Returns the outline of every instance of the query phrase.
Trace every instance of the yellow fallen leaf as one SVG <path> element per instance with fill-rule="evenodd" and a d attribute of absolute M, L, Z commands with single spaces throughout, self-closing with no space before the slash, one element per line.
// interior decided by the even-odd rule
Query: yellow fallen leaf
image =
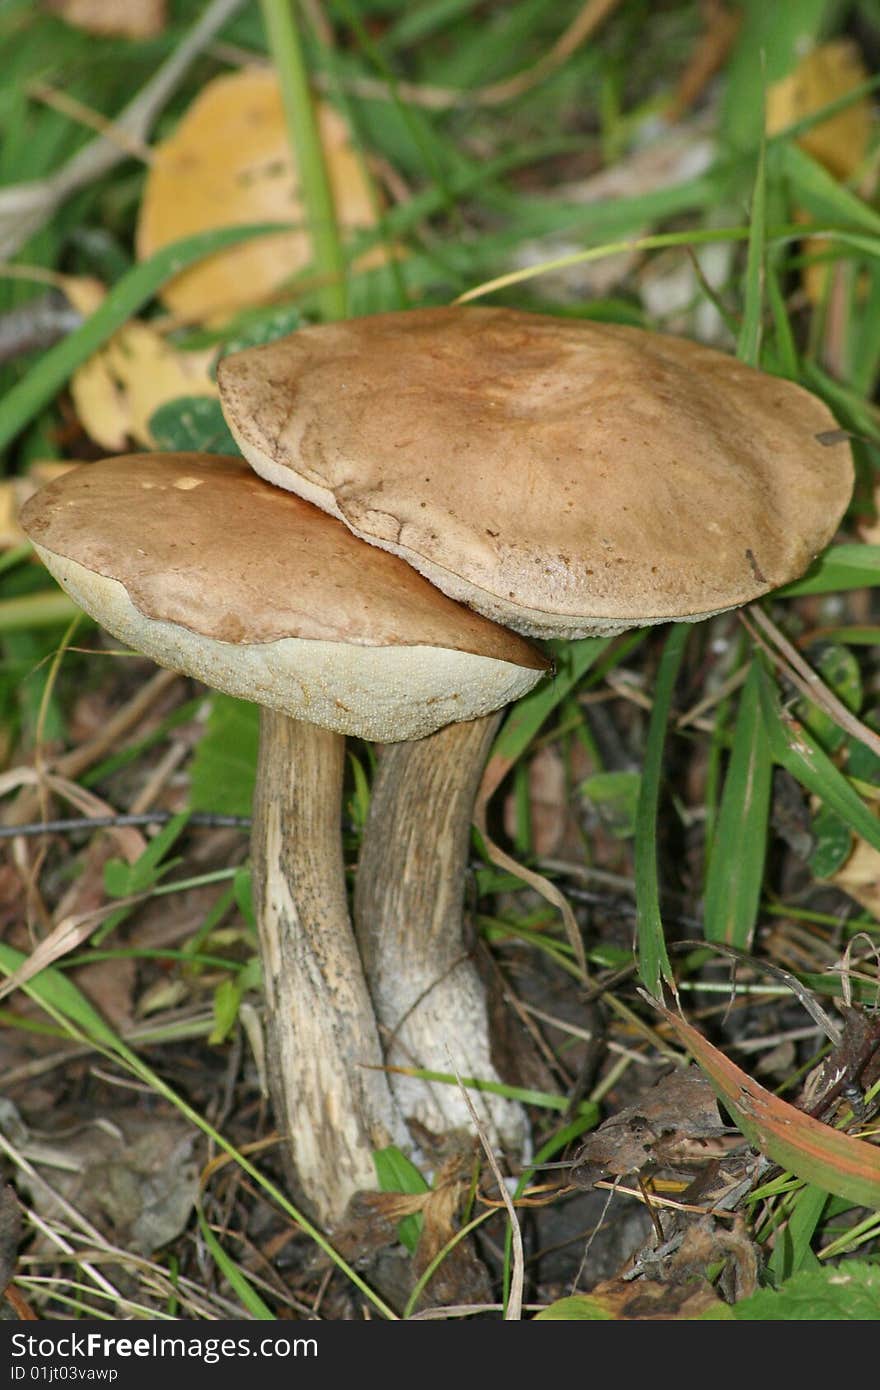
<path fill-rule="evenodd" d="M 71 25 L 101 36 L 115 36 L 133 39 L 154 37 L 163 31 L 167 17 L 167 0 L 49 0 L 48 7 Z"/>
<path fill-rule="evenodd" d="M 100 305 L 106 296 L 107 291 L 102 282 L 95 277 L 85 276 L 59 276 L 57 283 L 72 306 L 84 317 L 91 315 Z"/>
<path fill-rule="evenodd" d="M 767 133 L 771 135 L 819 111 L 831 103 L 845 96 L 867 81 L 869 75 L 855 45 L 847 39 L 838 39 L 815 48 L 801 60 L 793 72 L 768 88 L 766 110 Z M 864 96 L 804 131 L 798 138 L 798 144 L 840 181 L 847 179 L 856 171 L 866 154 L 871 133 L 872 109 L 868 97 Z"/>
<path fill-rule="evenodd" d="M 106 346 L 78 368 L 71 379 L 70 390 L 77 416 L 90 437 L 111 453 L 123 451 L 132 440 L 149 448 L 156 446 L 149 430 L 149 418 L 163 403 L 185 395 L 217 396 L 217 388 L 209 369 L 216 353 L 214 349 L 184 352 L 175 348 L 150 324 L 133 319 L 110 339 Z"/>
<path fill-rule="evenodd" d="M 849 94 L 868 79 L 868 73 L 854 44 L 847 39 L 838 39 L 815 48 L 801 60 L 792 73 L 768 87 L 766 105 L 766 127 L 769 136 L 819 111 L 831 103 Z M 848 180 L 860 166 L 867 153 L 871 136 L 872 106 L 866 95 L 804 131 L 797 139 L 800 146 L 840 181 Z M 820 303 L 825 291 L 828 268 L 821 264 L 807 264 L 803 273 L 804 290 L 812 303 Z M 806 240 L 803 246 L 806 254 L 819 254 L 826 248 L 823 244 Z"/>
<path fill-rule="evenodd" d="M 220 226 L 275 221 L 292 223 L 302 229 L 258 239 L 213 255 L 167 283 L 160 294 L 167 307 L 186 321 L 221 321 L 239 308 L 268 300 L 286 280 L 309 264 L 312 257 L 278 82 L 271 69 L 251 68 L 217 78 L 207 85 L 180 122 L 173 136 L 156 148 L 146 182 L 137 228 L 137 254 L 144 259 L 179 237 Z M 350 141 L 346 124 L 333 108 L 322 102 L 317 113 L 340 225 L 346 231 L 376 225 L 370 185 Z M 388 253 L 378 247 L 358 263 L 361 268 L 382 263 Z"/>

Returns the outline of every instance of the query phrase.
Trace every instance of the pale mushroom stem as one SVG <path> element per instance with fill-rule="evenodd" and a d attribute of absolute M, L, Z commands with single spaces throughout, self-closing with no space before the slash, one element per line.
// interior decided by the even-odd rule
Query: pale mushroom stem
<path fill-rule="evenodd" d="M 463 911 L 471 816 L 482 769 L 501 715 L 496 714 L 472 721 L 452 724 L 423 739 L 387 745 L 381 754 L 358 864 L 354 913 L 358 943 L 383 1040 L 386 1063 L 497 1082 L 499 1078 L 492 1062 L 486 996 L 465 937 Z M 390 1083 L 403 1114 L 441 1136 L 460 1129 L 474 1135 L 473 1119 L 458 1087 L 391 1073 Z M 512 1154 L 522 1154 L 527 1141 L 527 1121 L 521 1105 L 496 1095 L 470 1090 L 470 1098 L 494 1145 Z"/>
<path fill-rule="evenodd" d="M 348 912 L 341 841 L 341 794 L 344 765 L 344 737 L 265 708 L 261 713 L 260 753 L 254 799 L 252 857 L 256 909 L 265 984 L 268 1078 L 277 1124 L 286 1137 L 293 1192 L 309 1216 L 328 1229 L 338 1224 L 354 1191 L 377 1187 L 371 1152 L 392 1142 L 407 1147 L 408 1137 L 384 1074 L 377 1027 Z"/>

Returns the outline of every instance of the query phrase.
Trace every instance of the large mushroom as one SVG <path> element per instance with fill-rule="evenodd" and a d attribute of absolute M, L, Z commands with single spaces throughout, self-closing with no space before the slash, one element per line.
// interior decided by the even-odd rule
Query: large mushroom
<path fill-rule="evenodd" d="M 35 495 L 22 510 L 22 524 L 51 573 L 84 609 L 116 637 L 159 662 L 263 707 L 254 811 L 253 870 L 267 1002 L 269 1081 L 279 1127 L 287 1134 L 294 1190 L 308 1214 L 328 1228 L 338 1223 L 353 1192 L 376 1185 L 371 1152 L 393 1142 L 408 1148 L 409 1138 L 382 1069 L 382 1051 L 347 908 L 340 825 L 345 733 L 378 740 L 422 737 L 452 720 L 480 718 L 530 689 L 548 668 L 545 659 L 523 640 L 447 599 L 400 560 L 361 543 L 345 527 L 307 503 L 260 480 L 242 460 L 193 454 L 151 454 L 112 459 L 70 471 Z"/>
<path fill-rule="evenodd" d="M 634 329 L 493 308 L 431 308 L 306 328 L 284 339 L 225 358 L 218 373 L 223 408 L 240 448 L 258 473 L 339 517 L 359 537 L 406 560 L 445 593 L 520 632 L 545 637 L 588 637 L 673 620 L 696 621 L 739 606 L 800 575 L 834 533 L 852 490 L 852 459 L 834 421 L 824 404 L 802 388 L 692 342 Z M 395 1039 L 394 1061 L 404 1049 L 424 1067 L 447 1071 L 449 1056 L 466 1071 L 456 1047 L 456 1030 L 476 1005 L 451 965 L 462 953 L 462 869 L 472 802 L 490 731 L 462 724 L 383 753 L 358 867 L 355 923 L 378 1018 Z M 428 1101 L 411 1080 L 391 1078 L 404 1109 L 435 1125 L 455 1114 L 455 1098 Z M 405 967 L 391 973 L 403 943 Z"/>

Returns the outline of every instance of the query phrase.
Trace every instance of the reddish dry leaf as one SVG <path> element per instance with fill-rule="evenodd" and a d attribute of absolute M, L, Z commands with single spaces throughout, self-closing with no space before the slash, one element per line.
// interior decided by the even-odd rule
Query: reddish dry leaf
<path fill-rule="evenodd" d="M 664 1077 L 630 1105 L 611 1116 L 582 1142 L 572 1163 L 571 1179 L 577 1186 L 588 1187 L 607 1175 L 622 1177 L 651 1165 L 665 1169 L 690 1168 L 704 1164 L 726 1152 L 731 1146 L 720 1118 L 713 1088 L 697 1068 L 690 1067 L 685 1071 L 677 1070 Z"/>
<path fill-rule="evenodd" d="M 712 1086 L 749 1142 L 789 1172 L 834 1194 L 864 1206 L 880 1210 L 880 1147 L 829 1127 L 768 1092 L 732 1062 L 681 1017 L 650 999 L 670 1024 L 708 1078 Z"/>

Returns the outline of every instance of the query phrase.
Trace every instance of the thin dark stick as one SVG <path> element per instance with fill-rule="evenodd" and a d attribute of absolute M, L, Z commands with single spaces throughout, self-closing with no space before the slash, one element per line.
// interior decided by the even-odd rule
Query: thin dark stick
<path fill-rule="evenodd" d="M 9 826 L 0 826 L 0 839 L 51 833 L 129 826 L 145 826 L 153 824 L 163 824 L 172 819 L 173 812 L 155 811 L 138 814 L 125 814 L 97 817 L 67 818 Z M 193 813 L 187 822 L 188 826 L 219 828 L 231 827 L 249 830 L 251 825 L 251 817 L 203 813 Z"/>

